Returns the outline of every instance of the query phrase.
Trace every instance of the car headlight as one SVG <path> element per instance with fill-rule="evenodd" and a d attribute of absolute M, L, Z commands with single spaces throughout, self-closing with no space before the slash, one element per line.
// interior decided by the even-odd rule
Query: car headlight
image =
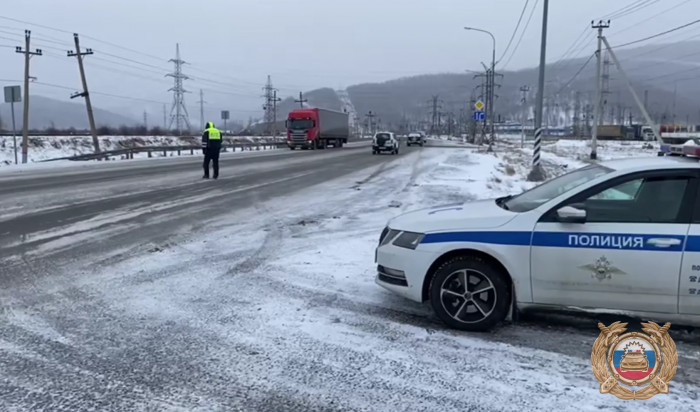
<path fill-rule="evenodd" d="M 420 233 L 410 232 L 406 232 L 404 231 L 394 240 L 393 245 L 399 247 L 415 250 L 424 238 L 424 234 Z"/>

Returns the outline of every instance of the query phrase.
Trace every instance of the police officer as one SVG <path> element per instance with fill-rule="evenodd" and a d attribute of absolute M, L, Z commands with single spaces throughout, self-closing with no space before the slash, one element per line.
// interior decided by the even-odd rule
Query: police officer
<path fill-rule="evenodd" d="M 201 139 L 204 158 L 203 169 L 204 167 L 204 179 L 209 179 L 209 167 L 210 161 L 213 162 L 213 171 L 214 173 L 213 178 L 218 180 L 219 172 L 219 157 L 222 144 L 222 136 L 220 131 L 216 128 L 212 122 L 208 122 Z"/>

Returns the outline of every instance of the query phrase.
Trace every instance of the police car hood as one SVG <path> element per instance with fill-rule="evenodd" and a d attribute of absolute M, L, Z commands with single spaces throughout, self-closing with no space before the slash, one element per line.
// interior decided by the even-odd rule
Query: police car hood
<path fill-rule="evenodd" d="M 423 233 L 448 230 L 479 230 L 500 227 L 516 217 L 516 213 L 507 211 L 498 206 L 494 199 L 437 206 L 413 211 L 397 216 L 389 221 L 389 227 L 392 229 Z"/>

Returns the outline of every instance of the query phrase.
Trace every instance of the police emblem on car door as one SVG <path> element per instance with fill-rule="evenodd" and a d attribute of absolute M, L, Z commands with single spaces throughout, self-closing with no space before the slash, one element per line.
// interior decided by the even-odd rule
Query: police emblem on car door
<path fill-rule="evenodd" d="M 592 277 L 597 279 L 598 281 L 602 281 L 608 279 L 612 279 L 612 275 L 626 275 L 626 273 L 616 267 L 604 256 L 603 256 L 594 262 L 596 263 L 585 265 L 578 268 L 581 269 L 591 274 Z"/>

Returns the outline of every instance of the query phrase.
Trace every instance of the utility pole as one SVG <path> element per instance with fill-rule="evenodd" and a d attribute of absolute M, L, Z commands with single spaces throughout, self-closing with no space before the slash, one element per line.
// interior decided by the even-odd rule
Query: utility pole
<path fill-rule="evenodd" d="M 526 85 L 520 88 L 522 95 L 521 102 L 522 106 L 521 129 L 521 148 L 524 148 L 525 136 L 525 125 L 527 121 L 528 116 L 527 115 L 527 95 L 531 89 Z"/>
<path fill-rule="evenodd" d="M 610 76 L 610 67 L 612 64 L 610 60 L 607 50 L 604 55 L 603 64 L 602 74 L 602 78 L 601 101 L 600 120 L 599 124 L 606 124 L 607 115 L 606 115 L 608 103 L 608 95 L 612 94 L 609 90 Z M 612 121 L 612 117 L 610 120 Z"/>
<path fill-rule="evenodd" d="M 92 107 L 85 74 L 83 60 L 83 56 L 94 54 L 92 49 L 88 48 L 83 52 L 81 52 L 79 41 L 79 36 L 76 32 L 73 36 L 76 49 L 76 52 L 71 51 L 67 52 L 67 57 L 76 57 L 78 61 L 83 91 L 71 95 L 71 99 L 79 97 L 84 97 L 86 104 L 89 124 L 93 141 L 94 150 L 95 154 L 100 152 L 99 141 L 97 137 L 96 129 Z"/>
<path fill-rule="evenodd" d="M 22 163 L 25 164 L 28 160 L 28 142 L 29 120 L 29 90 L 30 68 L 30 59 L 34 56 L 42 56 L 42 49 L 36 49 L 33 53 L 30 49 L 31 30 L 25 30 L 25 48 L 20 47 L 16 47 L 16 53 L 25 54 L 25 60 L 24 91 L 24 106 L 23 119 L 24 123 L 23 128 L 22 151 Z"/>
<path fill-rule="evenodd" d="M 538 84 L 535 115 L 535 137 L 533 155 L 533 166 L 532 170 L 528 176 L 528 181 L 544 181 L 545 175 L 540 164 L 541 138 L 542 136 L 542 113 L 544 96 L 545 80 L 546 51 L 547 37 L 548 8 L 549 4 L 549 0 L 544 0 L 543 7 L 542 29 Z"/>
<path fill-rule="evenodd" d="M 368 114 L 365 115 L 370 133 L 370 136 L 374 135 L 374 119 L 377 115 L 371 112 L 373 111 L 369 111 Z"/>
<path fill-rule="evenodd" d="M 299 103 L 301 108 L 305 107 L 304 106 L 304 102 L 305 103 L 309 100 L 304 99 L 303 97 L 303 93 L 301 92 L 299 92 L 299 99 L 294 101 L 297 103 Z"/>
<path fill-rule="evenodd" d="M 148 130 L 148 114 L 146 110 L 144 110 L 143 115 L 143 120 L 145 129 Z"/>
<path fill-rule="evenodd" d="M 264 93 L 262 97 L 266 100 L 263 106 L 264 112 L 264 121 L 266 124 L 265 135 L 271 136 L 273 132 L 273 127 L 275 114 L 273 112 L 273 95 L 275 90 L 272 84 L 271 76 L 268 75 L 266 84 L 263 88 Z"/>
<path fill-rule="evenodd" d="M 602 61 L 603 29 L 610 27 L 610 21 L 604 22 L 601 20 L 596 24 L 593 20 L 591 23 L 592 28 L 598 30 L 598 42 L 596 54 L 596 88 L 594 104 L 594 116 L 592 137 L 590 159 L 595 160 L 597 159 L 597 133 L 598 125 L 602 124 L 601 119 L 602 87 L 603 78 L 602 80 L 601 71 Z"/>
<path fill-rule="evenodd" d="M 172 91 L 174 95 L 173 102 L 170 113 L 171 117 L 170 125 L 169 129 L 171 129 L 174 121 L 179 135 L 182 135 L 183 126 L 186 126 L 188 130 L 191 129 L 189 121 L 189 116 L 184 101 L 184 94 L 189 92 L 183 88 L 183 81 L 191 78 L 182 72 L 182 66 L 186 64 L 186 63 L 180 56 L 179 44 L 176 44 L 176 57 L 168 61 L 174 63 L 174 72 L 172 73 L 166 74 L 166 77 L 172 77 L 174 80 L 174 86 L 167 91 Z"/>
<path fill-rule="evenodd" d="M 163 123 L 164 131 L 167 132 L 168 125 L 167 122 L 167 108 L 166 104 L 163 104 Z"/>
<path fill-rule="evenodd" d="M 207 102 L 204 101 L 204 96 L 203 91 L 204 90 L 200 89 L 200 100 L 196 102 L 199 103 L 200 107 L 200 129 L 203 130 L 205 129 L 205 125 L 204 106 Z"/>
<path fill-rule="evenodd" d="M 281 101 L 282 99 L 277 97 L 277 90 L 273 90 L 272 107 L 273 105 L 273 136 L 277 136 L 278 132 L 277 127 L 277 102 Z"/>

